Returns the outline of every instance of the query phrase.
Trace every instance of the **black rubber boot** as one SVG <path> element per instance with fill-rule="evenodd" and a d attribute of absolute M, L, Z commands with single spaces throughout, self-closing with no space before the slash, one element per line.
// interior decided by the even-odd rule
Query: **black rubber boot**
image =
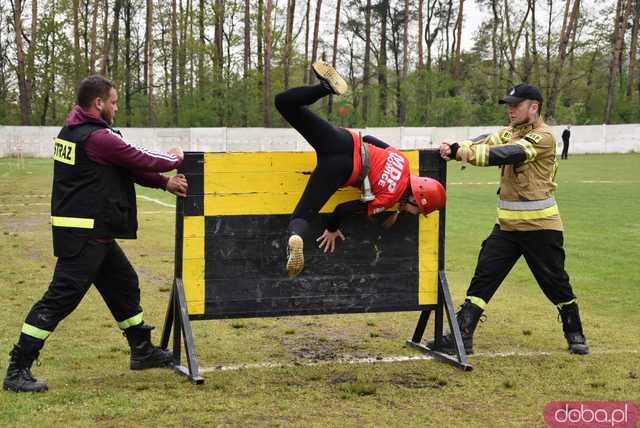
<path fill-rule="evenodd" d="M 583 334 L 578 305 L 576 303 L 572 303 L 564 306 L 558 311 L 562 320 L 564 334 L 568 344 L 568 351 L 573 354 L 585 355 L 589 354 L 589 351 L 584 334 Z"/>
<path fill-rule="evenodd" d="M 153 345 L 151 341 L 151 331 L 155 327 L 142 324 L 128 328 L 123 331 L 131 349 L 130 366 L 130 370 L 139 370 L 153 368 L 169 368 L 174 366 L 174 360 L 171 352 L 162 349 Z"/>
<path fill-rule="evenodd" d="M 14 346 L 10 353 L 10 359 L 3 385 L 3 389 L 18 392 L 44 392 L 48 390 L 47 384 L 39 381 L 32 376 L 31 370 L 32 363 L 36 360 L 43 345 L 44 341 L 37 339 L 24 339 L 22 334 L 19 343 Z"/>
<path fill-rule="evenodd" d="M 483 312 L 483 309 L 467 300 L 466 300 L 457 313 L 456 317 L 461 333 L 466 354 L 470 355 L 473 354 L 473 335 Z M 434 350 L 449 354 L 456 354 L 455 340 L 453 335 L 450 331 L 436 346 L 435 339 L 429 341 L 426 346 Z"/>

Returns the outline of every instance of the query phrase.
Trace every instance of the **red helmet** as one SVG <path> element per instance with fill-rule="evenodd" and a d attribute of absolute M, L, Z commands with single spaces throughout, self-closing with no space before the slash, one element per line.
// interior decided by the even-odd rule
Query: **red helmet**
<path fill-rule="evenodd" d="M 416 203 L 420 210 L 425 216 L 434 211 L 443 208 L 446 202 L 446 191 L 440 182 L 431 178 L 411 175 L 410 182 L 412 193 Z"/>

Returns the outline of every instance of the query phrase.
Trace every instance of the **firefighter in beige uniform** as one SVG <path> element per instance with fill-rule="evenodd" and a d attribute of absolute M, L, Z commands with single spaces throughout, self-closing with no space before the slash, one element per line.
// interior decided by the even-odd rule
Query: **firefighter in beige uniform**
<path fill-rule="evenodd" d="M 442 143 L 440 147 L 441 156 L 445 159 L 455 158 L 464 165 L 485 166 L 501 166 L 501 175 L 497 213 L 497 222 L 489 236 L 482 244 L 475 272 L 468 289 L 465 301 L 457 315 L 467 353 L 473 353 L 473 333 L 485 307 L 518 259 L 523 256 L 545 295 L 558 309 L 562 320 L 564 333 L 571 353 L 587 355 L 588 349 L 582 328 L 575 296 L 564 268 L 565 254 L 563 247 L 563 226 L 554 194 L 556 185 L 554 179 L 557 167 L 556 144 L 551 130 L 539 116 L 543 100 L 539 90 L 533 85 L 521 84 L 511 89 L 499 103 L 509 105 L 510 126 L 496 133 L 460 143 Z M 432 341 L 428 344 L 431 348 L 450 353 L 455 353 L 455 343 L 450 333 L 438 343 Z"/>

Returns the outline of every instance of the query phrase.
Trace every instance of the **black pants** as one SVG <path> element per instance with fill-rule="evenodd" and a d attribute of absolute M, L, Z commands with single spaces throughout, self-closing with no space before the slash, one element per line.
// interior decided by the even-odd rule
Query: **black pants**
<path fill-rule="evenodd" d="M 92 284 L 97 288 L 120 327 L 124 329 L 142 321 L 142 309 L 140 305 L 140 293 L 137 275 L 120 246 L 114 241 L 110 243 L 101 243 L 89 240 L 76 256 L 67 258 L 58 258 L 52 281 L 44 295 L 32 308 L 26 318 L 23 333 L 45 340 L 47 334 L 53 331 L 61 321 L 71 313 L 78 305 Z"/>
<path fill-rule="evenodd" d="M 568 158 L 569 142 L 570 141 L 563 141 L 563 147 L 561 155 L 561 159 L 566 159 Z"/>
<path fill-rule="evenodd" d="M 289 124 L 298 131 L 315 150 L 317 157 L 317 165 L 310 177 L 303 193 L 291 217 L 289 228 L 290 232 L 303 235 L 309 223 L 336 191 L 348 181 L 353 169 L 353 152 L 354 148 L 351 134 L 346 130 L 335 126 L 323 119 L 306 107 L 314 103 L 321 98 L 329 94 L 329 90 L 320 85 L 291 88 L 275 96 L 275 106 Z"/>
<path fill-rule="evenodd" d="M 497 224 L 490 235 L 482 244 L 475 272 L 466 296 L 478 297 L 488 303 L 518 259 L 523 256 L 542 290 L 549 300 L 555 305 L 568 302 L 575 298 L 569 281 L 569 277 L 564 268 L 565 254 L 563 247 L 563 233 L 559 231 L 547 230 L 520 232 L 512 232 L 502 231 Z"/>

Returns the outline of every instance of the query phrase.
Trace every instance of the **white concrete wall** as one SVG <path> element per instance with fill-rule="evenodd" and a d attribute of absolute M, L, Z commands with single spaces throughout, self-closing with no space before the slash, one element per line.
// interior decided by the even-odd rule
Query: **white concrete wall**
<path fill-rule="evenodd" d="M 174 146 L 179 145 L 186 151 L 234 152 L 251 151 L 307 151 L 312 149 L 295 130 L 288 128 L 124 128 L 120 130 L 128 142 L 158 151 L 165 151 Z M 571 140 L 570 153 L 613 153 L 640 152 L 640 123 L 626 125 L 607 125 L 573 126 L 571 130 Z M 441 141 L 455 141 L 474 137 L 482 134 L 494 132 L 501 127 L 455 127 L 445 128 L 423 127 L 425 128 L 407 127 L 403 128 L 369 128 L 360 130 L 366 134 L 371 134 L 396 147 L 404 149 L 436 148 Z M 50 157 L 52 149 L 52 140 L 59 131 L 59 127 L 34 127 L 0 126 L 0 157 L 14 156 L 18 152 L 25 156 Z M 562 145 L 560 136 L 565 127 L 556 125 L 553 129 L 560 151 Z"/>

